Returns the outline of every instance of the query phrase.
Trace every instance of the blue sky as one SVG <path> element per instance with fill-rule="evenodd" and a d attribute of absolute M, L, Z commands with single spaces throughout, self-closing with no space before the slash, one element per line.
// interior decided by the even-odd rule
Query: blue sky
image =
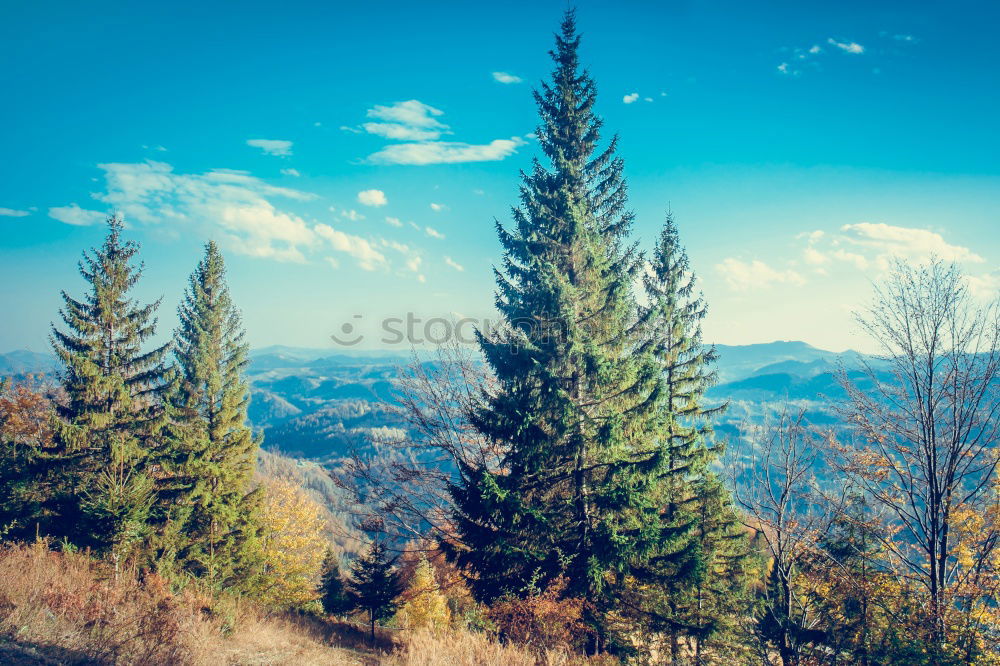
<path fill-rule="evenodd" d="M 173 327 L 175 303 L 206 239 L 217 239 L 227 253 L 231 283 L 252 343 L 323 347 L 346 320 L 366 337 L 359 347 L 380 347 L 379 322 L 386 317 L 491 317 L 494 263 L 500 258 L 492 219 L 508 220 L 519 174 L 537 151 L 531 137 L 536 121 L 530 90 L 551 68 L 546 54 L 565 3 L 294 2 L 6 3 L 0 9 L 0 152 L 0 313 L 0 349 L 44 349 L 49 322 L 56 318 L 60 289 L 82 292 L 75 265 L 81 249 L 101 242 L 101 213 L 120 209 L 143 248 L 147 273 L 139 295 L 163 298 L 162 329 Z M 894 255 L 918 260 L 934 254 L 962 262 L 976 297 L 989 298 L 1000 286 L 1000 187 L 996 26 L 1000 11 L 988 2 L 579 2 L 582 56 L 597 81 L 606 131 L 619 133 L 641 242 L 649 246 L 670 206 L 710 305 L 706 339 L 733 344 L 798 338 L 828 349 L 865 348 L 850 318 Z"/>

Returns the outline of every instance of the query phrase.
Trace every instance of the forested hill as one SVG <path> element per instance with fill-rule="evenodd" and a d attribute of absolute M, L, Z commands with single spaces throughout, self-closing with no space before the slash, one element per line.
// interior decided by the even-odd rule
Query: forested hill
<path fill-rule="evenodd" d="M 373 432 L 403 426 L 391 409 L 395 384 L 402 368 L 413 361 L 408 352 L 376 351 L 364 352 L 273 346 L 252 351 L 248 375 L 253 389 L 249 414 L 255 426 L 265 431 L 265 445 L 293 455 L 320 460 L 336 459 L 353 446 L 363 446 Z M 779 341 L 747 345 L 718 345 L 719 359 L 717 366 L 719 384 L 707 393 L 710 401 L 731 403 L 717 427 L 722 434 L 732 433 L 739 422 L 759 420 L 771 405 L 790 403 L 805 410 L 809 419 L 817 424 L 834 422 L 831 403 L 843 396 L 836 377 L 840 367 L 857 368 L 861 356 L 856 352 L 830 352 L 799 341 Z M 51 374 L 57 366 L 51 355 L 21 350 L 0 355 L 0 375 L 21 376 L 32 373 Z"/>

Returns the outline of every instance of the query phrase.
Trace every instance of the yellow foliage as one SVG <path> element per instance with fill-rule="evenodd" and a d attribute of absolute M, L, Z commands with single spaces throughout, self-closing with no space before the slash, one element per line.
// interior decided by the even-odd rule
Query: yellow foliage
<path fill-rule="evenodd" d="M 402 627 L 415 629 L 419 628 L 442 629 L 448 626 L 451 618 L 446 596 L 442 592 L 435 576 L 434 570 L 426 558 L 421 558 L 403 595 L 406 600 L 397 613 L 397 621 Z"/>
<path fill-rule="evenodd" d="M 286 480 L 266 480 L 262 485 L 264 490 L 263 523 L 264 530 L 263 550 L 268 581 L 260 600 L 267 605 L 283 609 L 300 607 L 318 599 L 323 560 L 328 545 L 322 534 L 326 527 L 321 507 L 293 483 Z"/>

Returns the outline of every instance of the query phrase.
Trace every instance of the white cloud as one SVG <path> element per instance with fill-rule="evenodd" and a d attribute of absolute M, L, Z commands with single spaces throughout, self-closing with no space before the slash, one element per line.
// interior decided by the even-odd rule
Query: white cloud
<path fill-rule="evenodd" d="M 393 141 L 401 141 L 405 143 L 390 145 L 368 156 L 367 162 L 379 164 L 422 165 L 502 160 L 516 151 L 517 147 L 526 142 L 519 137 L 494 140 L 487 144 L 473 144 L 465 142 L 439 140 L 443 134 L 452 134 L 450 127 L 438 119 L 444 112 L 418 100 L 410 100 L 389 105 L 376 105 L 365 113 L 375 121 L 363 123 L 360 129 L 346 127 L 342 128 L 354 132 L 362 131 Z"/>
<path fill-rule="evenodd" d="M 520 77 L 501 71 L 496 71 L 492 73 L 493 78 L 498 82 L 505 84 L 513 84 L 523 82 Z"/>
<path fill-rule="evenodd" d="M 269 155 L 284 157 L 292 154 L 291 150 L 293 143 L 287 140 L 263 139 L 251 139 L 246 142 L 248 146 L 259 148 L 265 153 Z"/>
<path fill-rule="evenodd" d="M 865 50 L 863 46 L 855 42 L 839 42 L 832 38 L 828 38 L 827 43 L 847 53 L 854 54 L 862 54 Z"/>
<path fill-rule="evenodd" d="M 969 291 L 973 298 L 983 301 L 988 301 L 996 299 L 1000 294 L 1000 271 L 996 271 L 977 276 L 967 275 L 965 278 Z"/>
<path fill-rule="evenodd" d="M 808 53 L 814 55 L 818 54 L 822 52 L 822 48 L 818 45 L 814 45 L 808 49 Z"/>
<path fill-rule="evenodd" d="M 401 254 L 404 259 L 404 269 L 410 272 L 419 272 L 423 259 L 418 251 L 405 244 L 392 240 L 383 239 L 381 241 L 382 246 L 393 250 Z"/>
<path fill-rule="evenodd" d="M 11 217 L 22 217 L 30 215 L 29 211 L 26 211 L 0 207 L 0 216 Z"/>
<path fill-rule="evenodd" d="M 880 257 L 891 256 L 920 261 L 935 256 L 946 261 L 964 261 L 976 263 L 984 262 L 983 258 L 968 248 L 947 243 L 940 234 L 923 229 L 901 227 L 882 223 L 861 222 L 861 223 L 843 225 L 841 229 L 847 241 L 856 245 L 874 250 Z"/>
<path fill-rule="evenodd" d="M 439 232 L 435 229 L 431 227 L 427 226 L 425 229 L 425 233 L 429 236 L 436 239 L 444 239 L 445 235 Z"/>
<path fill-rule="evenodd" d="M 366 206 L 377 207 L 387 205 L 388 201 L 383 191 L 376 189 L 363 190 L 357 194 L 357 198 L 358 202 Z"/>
<path fill-rule="evenodd" d="M 736 291 L 747 291 L 769 287 L 775 284 L 803 285 L 805 281 L 800 274 L 791 269 L 782 271 L 773 268 L 762 261 L 756 259 L 749 262 L 745 262 L 735 258 L 726 258 L 721 263 L 716 265 L 716 269 L 722 274 L 730 288 Z"/>
<path fill-rule="evenodd" d="M 896 258 L 921 263 L 935 257 L 948 261 L 981 263 L 985 260 L 968 248 L 947 243 L 940 234 L 923 229 L 903 227 L 880 223 L 863 222 L 843 225 L 838 232 L 828 233 L 821 231 L 799 234 L 799 239 L 806 239 L 807 244 L 803 251 L 803 261 L 820 273 L 825 274 L 838 263 L 849 267 L 849 271 L 862 272 L 871 270 L 885 271 Z"/>
<path fill-rule="evenodd" d="M 365 219 L 365 215 L 362 214 L 353 209 L 348 210 L 341 210 L 339 214 L 342 218 L 352 221 L 360 221 Z"/>
<path fill-rule="evenodd" d="M 443 115 L 442 111 L 415 99 L 402 102 L 398 102 L 390 106 L 377 105 L 367 111 L 368 117 L 415 127 L 442 128 L 447 127 L 440 122 L 435 117 Z"/>
<path fill-rule="evenodd" d="M 465 268 L 461 265 L 448 256 L 444 257 L 445 264 L 457 271 L 464 272 Z"/>
<path fill-rule="evenodd" d="M 402 221 L 397 218 L 393 217 L 386 217 L 384 221 L 390 225 L 398 228 L 403 226 Z"/>
<path fill-rule="evenodd" d="M 292 189 L 273 186 L 243 171 L 218 169 L 201 174 L 179 174 L 167 163 L 149 161 L 141 163 L 113 163 L 97 165 L 105 172 L 106 192 L 94 195 L 96 199 L 122 212 L 129 221 L 160 226 L 167 232 L 177 234 L 182 226 L 199 226 L 238 253 L 254 256 L 289 261 L 304 261 L 302 250 L 317 242 L 315 235 L 305 220 L 295 214 L 277 209 L 271 199 L 307 200 L 313 198 L 311 194 Z"/>
<path fill-rule="evenodd" d="M 406 143 L 389 146 L 369 156 L 368 161 L 373 163 L 407 165 L 422 165 L 489 161 L 499 161 L 516 152 L 517 147 L 525 144 L 524 140 L 516 136 L 509 139 L 496 139 L 488 144 L 476 145 L 459 142 L 442 142 Z"/>
<path fill-rule="evenodd" d="M 817 266 L 821 266 L 829 262 L 830 258 L 820 251 L 815 248 L 810 246 L 805 249 L 804 254 L 804 259 L 807 264 Z"/>
<path fill-rule="evenodd" d="M 367 111 L 367 116 L 383 122 L 366 122 L 361 127 L 368 133 L 394 140 L 413 141 L 424 141 L 437 139 L 449 130 L 448 126 L 435 118 L 444 114 L 442 111 L 417 100 L 409 100 L 388 106 L 377 105 Z"/>
<path fill-rule="evenodd" d="M 48 212 L 50 217 L 64 223 L 76 226 L 87 226 L 99 223 L 104 221 L 108 218 L 107 214 L 103 212 L 83 209 L 74 202 L 68 206 L 58 207 L 51 207 Z"/>
<path fill-rule="evenodd" d="M 305 201 L 316 197 L 310 193 L 271 185 L 243 171 L 219 169 L 199 174 L 178 174 L 169 164 L 149 161 L 142 163 L 115 163 L 98 165 L 105 173 L 106 191 L 92 196 L 122 213 L 129 221 L 158 227 L 166 233 L 177 234 L 193 228 L 203 236 L 217 239 L 232 251 L 246 255 L 283 261 L 305 262 L 307 253 L 335 266 L 341 263 L 329 253 L 347 253 L 364 270 L 388 269 L 391 264 L 372 240 L 343 232 L 327 224 L 309 222 L 295 213 L 277 208 L 278 200 Z M 68 223 L 83 224 L 103 219 L 104 214 L 84 210 L 74 205 L 50 210 L 50 214 Z M 339 212 L 345 219 L 364 219 L 355 210 Z"/>
<path fill-rule="evenodd" d="M 364 270 L 371 271 L 381 268 L 386 267 L 388 263 L 385 256 L 373 247 L 369 241 L 361 237 L 345 233 L 325 224 L 318 224 L 314 228 L 317 235 L 327 241 L 334 250 L 348 254 L 357 260 L 359 266 Z"/>
<path fill-rule="evenodd" d="M 402 140 L 423 141 L 436 139 L 441 136 L 443 130 L 431 129 L 425 129 L 417 127 L 409 127 L 404 125 L 392 123 L 366 123 L 361 126 L 369 133 L 393 140 Z"/>
<path fill-rule="evenodd" d="M 290 176 L 295 177 L 300 177 L 301 175 L 299 171 L 293 168 L 289 168 L 285 169 L 281 169 L 280 172 L 281 174 Z"/>
<path fill-rule="evenodd" d="M 429 207 L 435 212 L 441 212 L 447 209 L 447 206 L 444 204 L 431 202 Z"/>
<path fill-rule="evenodd" d="M 639 99 L 639 94 L 636 92 L 632 92 L 634 93 L 627 94 L 623 96 L 623 102 L 626 104 L 631 104 Z"/>

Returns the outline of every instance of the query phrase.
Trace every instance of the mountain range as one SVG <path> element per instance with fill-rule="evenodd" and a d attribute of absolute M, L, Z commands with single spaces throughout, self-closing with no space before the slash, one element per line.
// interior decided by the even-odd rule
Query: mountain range
<path fill-rule="evenodd" d="M 365 446 L 372 433 L 406 427 L 393 409 L 395 388 L 402 368 L 413 363 L 414 357 L 410 352 L 337 350 L 273 346 L 252 350 L 248 372 L 251 388 L 250 420 L 265 433 L 265 445 L 293 455 L 323 461 L 336 460 L 352 447 Z M 708 404 L 728 402 L 729 407 L 715 425 L 721 435 L 734 435 L 743 422 L 760 422 L 766 414 L 786 405 L 806 412 L 807 418 L 818 425 L 836 423 L 835 405 L 846 397 L 838 379 L 841 369 L 858 382 L 865 379 L 859 369 L 863 356 L 855 351 L 835 352 L 819 349 L 801 341 L 777 341 L 757 345 L 716 345 L 718 382 L 706 395 Z M 21 350 L 0 355 L 0 376 L 23 376 L 30 373 L 52 376 L 58 365 L 54 356 Z"/>

